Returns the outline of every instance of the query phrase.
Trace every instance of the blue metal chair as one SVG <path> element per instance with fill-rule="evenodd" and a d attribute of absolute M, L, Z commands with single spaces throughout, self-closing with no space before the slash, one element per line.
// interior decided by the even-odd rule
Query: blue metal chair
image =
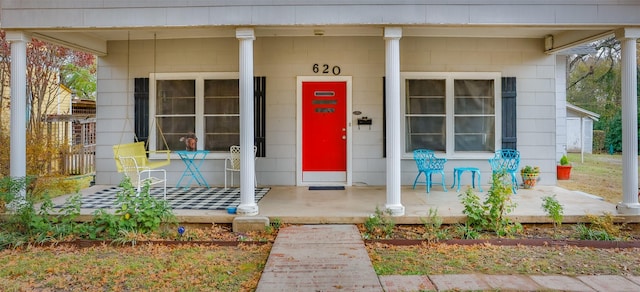
<path fill-rule="evenodd" d="M 447 191 L 445 184 L 444 166 L 447 161 L 447 158 L 437 158 L 432 150 L 422 149 L 417 149 L 413 151 L 414 157 L 418 170 L 418 174 L 414 180 L 413 189 L 415 189 L 416 185 L 420 176 L 423 174 L 425 175 L 425 182 L 427 193 L 430 193 L 430 188 L 432 184 L 432 180 L 431 176 L 435 173 L 441 175 L 442 179 L 442 186 L 444 191 Z"/>
<path fill-rule="evenodd" d="M 511 178 L 512 186 L 513 193 L 516 194 L 516 190 L 518 186 L 516 173 L 518 170 L 520 162 L 520 154 L 518 150 L 512 149 L 502 149 L 500 150 L 496 150 L 494 157 L 489 160 L 493 173 L 500 172 L 505 172 L 506 174 L 510 174 Z"/>

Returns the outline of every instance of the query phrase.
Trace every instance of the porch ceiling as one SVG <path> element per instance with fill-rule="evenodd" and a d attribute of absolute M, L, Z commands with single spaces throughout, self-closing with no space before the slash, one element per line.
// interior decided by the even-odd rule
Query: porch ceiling
<path fill-rule="evenodd" d="M 34 37 L 100 55 L 107 55 L 106 45 L 107 41 L 128 40 L 172 39 L 201 38 L 235 37 L 235 27 L 227 26 L 210 27 L 159 27 L 137 28 L 58 30 L 53 29 L 41 30 L 35 29 L 30 31 Z M 419 26 L 411 26 L 403 25 L 403 37 L 466 37 L 489 38 L 537 38 L 542 40 L 546 35 L 553 35 L 555 40 L 555 47 L 567 48 L 585 43 L 611 34 L 618 26 L 573 27 L 561 26 L 471 26 L 467 25 Z M 265 26 L 255 27 L 256 37 L 293 37 L 316 36 L 382 36 L 384 26 L 374 25 L 370 26 Z"/>

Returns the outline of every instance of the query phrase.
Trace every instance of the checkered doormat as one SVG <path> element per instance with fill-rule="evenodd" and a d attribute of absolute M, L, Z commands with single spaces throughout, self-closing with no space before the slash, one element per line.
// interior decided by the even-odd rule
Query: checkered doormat
<path fill-rule="evenodd" d="M 236 206 L 240 204 L 240 188 L 230 188 L 226 189 L 221 187 L 211 188 L 198 187 L 192 188 L 185 188 L 167 187 L 167 201 L 172 209 L 197 210 L 224 210 L 228 207 L 232 206 Z M 112 187 L 87 196 L 83 196 L 81 200 L 81 208 L 96 209 L 110 209 L 117 208 L 116 203 L 116 195 L 120 189 L 119 187 Z M 271 189 L 267 187 L 265 188 L 255 188 L 255 197 L 256 203 Z M 163 193 L 162 188 L 151 188 L 150 195 L 155 198 L 161 200 L 163 199 Z M 60 205 L 54 207 L 58 208 L 63 207 Z"/>

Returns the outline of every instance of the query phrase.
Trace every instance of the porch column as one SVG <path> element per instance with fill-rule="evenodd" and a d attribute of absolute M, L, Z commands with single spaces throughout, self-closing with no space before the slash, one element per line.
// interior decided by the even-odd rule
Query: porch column
<path fill-rule="evenodd" d="M 255 175 L 254 134 L 254 100 L 253 71 L 253 42 L 255 38 L 254 30 L 251 28 L 238 28 L 236 31 L 236 36 L 239 41 L 239 90 L 240 98 L 239 102 L 240 108 L 240 146 L 241 150 L 240 171 L 240 186 L 241 200 L 240 204 L 237 208 L 237 213 L 243 215 L 256 215 L 260 212 L 255 201 Z"/>
<path fill-rule="evenodd" d="M 616 37 L 621 43 L 621 73 L 622 95 L 622 152 L 623 174 L 623 201 L 616 206 L 619 214 L 640 214 L 640 205 L 638 202 L 638 163 L 637 104 L 637 56 L 636 41 L 640 36 L 640 29 L 621 29 L 616 32 Z"/>
<path fill-rule="evenodd" d="M 26 76 L 27 72 L 27 63 L 26 52 L 27 44 L 31 39 L 30 35 L 20 32 L 6 32 L 6 39 L 11 45 L 11 75 L 10 82 L 11 106 L 10 129 L 11 133 L 10 146 L 10 176 L 17 179 L 26 177 L 26 131 L 27 117 L 26 113 L 27 105 L 27 80 Z M 18 201 L 22 201 L 26 199 L 26 190 L 22 189 L 18 195 Z"/>
<path fill-rule="evenodd" d="M 402 35 L 402 28 L 396 27 L 385 27 L 384 32 L 386 51 L 385 63 L 386 85 L 386 130 L 387 136 L 386 147 L 387 151 L 386 156 L 386 209 L 390 212 L 392 216 L 401 216 L 405 214 L 405 209 L 401 202 L 401 129 L 400 125 L 401 119 L 400 114 L 401 110 L 400 105 L 400 51 L 399 42 Z"/>

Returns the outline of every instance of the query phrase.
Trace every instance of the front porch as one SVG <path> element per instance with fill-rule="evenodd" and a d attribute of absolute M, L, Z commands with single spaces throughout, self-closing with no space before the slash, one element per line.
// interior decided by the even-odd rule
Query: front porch
<path fill-rule="evenodd" d="M 281 219 L 282 223 L 297 224 L 343 224 L 362 223 L 375 211 L 376 207 L 384 208 L 386 200 L 386 191 L 384 186 L 358 186 L 348 187 L 344 190 L 310 190 L 306 187 L 286 186 L 275 186 L 258 202 L 259 212 L 258 216 Z M 513 199 L 517 206 L 510 216 L 520 223 L 546 223 L 551 222 L 542 208 L 542 197 L 555 195 L 564 208 L 564 223 L 572 223 L 584 221 L 583 216 L 587 214 L 601 215 L 605 212 L 617 215 L 616 206 L 590 195 L 553 186 L 537 186 L 533 189 L 519 189 Z M 454 223 L 464 221 L 463 208 L 457 195 L 465 190 L 458 192 L 453 188 L 444 193 L 437 185 L 427 194 L 423 185 L 414 190 L 409 186 L 402 186 L 402 204 L 406 209 L 405 215 L 393 218 L 397 224 L 422 224 L 421 218 L 427 218 L 430 209 L 437 209 L 438 216 L 442 217 L 445 223 Z M 230 215 L 224 210 L 197 210 L 173 209 L 180 223 L 231 223 L 236 215 Z M 83 198 L 112 186 L 98 185 L 82 190 Z M 623 222 L 639 222 L 640 216 L 636 215 L 624 215 Z M 81 209 L 83 219 L 89 219 L 95 209 Z M 66 196 L 54 199 L 54 204 L 64 203 Z M 489 186 L 485 185 L 480 196 L 486 195 Z"/>

